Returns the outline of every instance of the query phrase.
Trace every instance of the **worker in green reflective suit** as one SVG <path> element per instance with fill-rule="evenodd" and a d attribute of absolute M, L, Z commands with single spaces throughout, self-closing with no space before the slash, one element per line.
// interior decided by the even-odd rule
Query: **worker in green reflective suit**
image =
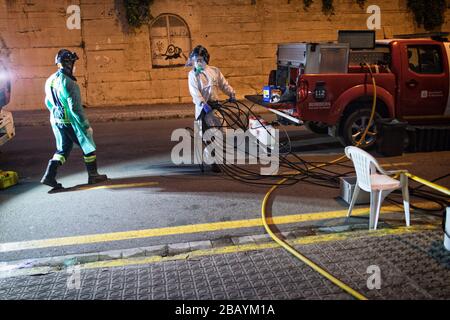
<path fill-rule="evenodd" d="M 50 112 L 50 120 L 52 128 L 56 141 L 56 151 L 51 160 L 49 160 L 47 168 L 41 183 L 56 189 L 62 188 L 62 185 L 56 181 L 56 176 L 58 167 L 64 164 L 68 158 L 74 143 L 82 149 L 84 157 L 84 161 L 88 172 L 88 183 L 93 184 L 106 181 L 108 176 L 97 173 L 96 146 L 93 137 L 93 131 L 88 120 L 84 114 L 79 86 L 76 82 L 73 72 L 75 61 L 79 59 L 76 53 L 62 48 L 57 54 L 55 58 L 55 63 L 58 67 L 58 71 L 48 78 L 45 85 L 45 103 Z"/>

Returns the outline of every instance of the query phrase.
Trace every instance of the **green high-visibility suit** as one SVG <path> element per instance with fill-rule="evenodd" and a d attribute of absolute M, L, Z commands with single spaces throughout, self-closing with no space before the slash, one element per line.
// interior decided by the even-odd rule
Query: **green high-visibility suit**
<path fill-rule="evenodd" d="M 56 141 L 57 151 L 53 159 L 58 160 L 64 163 L 70 152 L 73 146 L 73 142 L 79 145 L 82 150 L 86 160 L 87 156 L 96 151 L 96 146 L 92 136 L 87 130 L 91 126 L 84 113 L 82 103 L 80 89 L 74 77 L 65 73 L 62 68 L 48 78 L 45 85 L 45 103 L 50 112 L 50 120 Z"/>

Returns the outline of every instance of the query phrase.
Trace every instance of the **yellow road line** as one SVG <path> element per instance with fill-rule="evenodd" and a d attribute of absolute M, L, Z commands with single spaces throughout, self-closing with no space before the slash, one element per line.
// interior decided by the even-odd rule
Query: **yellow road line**
<path fill-rule="evenodd" d="M 66 237 L 47 239 L 4 243 L 0 244 L 0 253 L 25 250 L 74 245 L 88 244 L 105 242 L 147 238 L 153 237 L 185 234 L 216 231 L 228 229 L 234 229 L 255 227 L 259 227 L 263 226 L 261 219 L 255 218 L 256 219 L 239 220 L 223 222 L 218 222 L 170 227 L 129 231 Z M 269 224 L 283 224 L 296 223 L 329 219 L 344 218 L 347 214 L 347 210 L 339 210 L 326 212 L 298 214 L 275 217 L 267 219 Z M 382 213 L 391 212 L 401 212 L 403 209 L 397 206 L 386 206 L 382 208 Z M 359 208 L 353 210 L 352 215 L 355 216 L 367 215 L 369 212 L 369 208 Z"/>
<path fill-rule="evenodd" d="M 400 163 L 395 163 L 389 164 L 391 163 L 385 164 L 379 164 L 383 167 L 387 167 L 400 166 L 408 166 L 412 165 L 412 162 L 404 162 Z"/>
<path fill-rule="evenodd" d="M 208 249 L 197 250 L 190 252 L 168 257 L 156 256 L 119 259 L 87 263 L 80 265 L 81 269 L 94 269 L 103 268 L 122 267 L 134 265 L 139 265 L 178 260 L 183 260 L 199 258 L 206 256 L 244 252 L 271 249 L 282 249 L 276 242 L 258 243 L 230 246 Z M 417 225 L 419 226 L 401 227 L 392 229 L 364 230 L 302 237 L 289 241 L 293 245 L 309 245 L 329 242 L 349 240 L 356 240 L 366 238 L 380 237 L 392 235 L 401 235 L 439 229 L 439 227 L 434 225 Z M 10 270 L 0 271 L 0 278 L 39 274 L 43 274 L 51 272 L 60 271 L 58 268 L 45 266 L 19 269 L 15 269 L 12 265 Z"/>
<path fill-rule="evenodd" d="M 157 182 L 144 182 L 142 183 L 137 183 L 123 184 L 105 185 L 92 187 L 90 186 L 86 186 L 77 188 L 77 190 L 90 190 L 109 189 L 128 188 L 135 188 L 137 187 L 152 186 L 160 184 Z"/>

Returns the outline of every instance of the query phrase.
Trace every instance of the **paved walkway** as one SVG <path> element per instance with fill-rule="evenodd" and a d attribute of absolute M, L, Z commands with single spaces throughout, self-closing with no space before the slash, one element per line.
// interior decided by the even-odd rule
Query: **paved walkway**
<path fill-rule="evenodd" d="M 157 256 L 110 260 L 70 266 L 60 271 L 34 269 L 34 275 L 9 277 L 0 279 L 0 299 L 52 299 L 165 300 L 184 299 L 195 300 L 232 300 L 236 299 L 251 300 L 320 299 L 352 299 L 354 298 L 327 280 L 274 243 L 270 239 L 257 245 L 242 244 L 206 250 L 195 250 L 188 253 L 165 257 Z M 442 230 L 437 226 L 425 226 L 390 228 L 369 232 L 364 230 L 292 238 L 288 241 L 297 249 L 341 280 L 370 299 L 450 299 L 450 254 L 442 246 Z M 373 276 L 378 269 L 380 276 L 379 280 Z"/>

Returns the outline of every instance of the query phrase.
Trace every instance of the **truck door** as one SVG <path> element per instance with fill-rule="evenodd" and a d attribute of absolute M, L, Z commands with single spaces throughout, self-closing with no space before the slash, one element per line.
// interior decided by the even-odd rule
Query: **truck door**
<path fill-rule="evenodd" d="M 448 63 L 444 47 L 440 44 L 404 44 L 401 52 L 402 58 L 402 73 L 399 84 L 400 94 L 398 102 L 400 107 L 400 113 L 405 119 L 418 120 L 429 118 L 435 116 L 442 116 L 446 107 L 449 91 L 449 80 Z"/>

